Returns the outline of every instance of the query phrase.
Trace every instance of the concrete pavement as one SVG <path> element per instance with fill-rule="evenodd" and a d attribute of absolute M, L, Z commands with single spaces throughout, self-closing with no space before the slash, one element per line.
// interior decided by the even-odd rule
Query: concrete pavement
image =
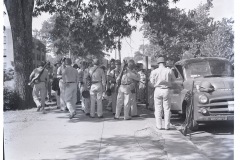
<path fill-rule="evenodd" d="M 174 160 L 207 160 L 208 158 L 203 155 L 191 142 L 172 126 L 173 130 L 167 131 L 163 130 L 159 131 L 155 130 L 155 123 L 154 116 L 152 112 L 141 107 L 139 107 L 139 114 L 142 116 L 128 121 L 120 120 L 114 120 L 113 115 L 109 112 L 105 110 L 103 119 L 93 118 L 86 117 L 78 107 L 76 118 L 69 120 L 68 113 L 63 113 L 56 109 L 56 105 L 48 108 L 47 114 L 37 113 L 35 108 L 27 111 L 20 111 L 22 112 L 26 112 L 38 118 L 34 120 L 18 122 L 16 121 L 13 122 L 9 120 L 4 122 L 5 138 L 5 152 L 6 160 L 83 160 L 130 160 L 163 160 L 167 159 Z M 19 125 L 20 122 L 26 127 L 19 129 L 19 127 L 15 130 L 13 125 Z M 7 116 L 8 112 L 3 113 Z"/>

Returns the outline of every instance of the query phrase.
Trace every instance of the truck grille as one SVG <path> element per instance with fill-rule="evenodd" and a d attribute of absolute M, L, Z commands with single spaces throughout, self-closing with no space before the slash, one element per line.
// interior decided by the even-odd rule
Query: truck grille
<path fill-rule="evenodd" d="M 211 99 L 209 100 L 209 104 L 207 104 L 206 108 L 207 106 L 208 110 L 210 115 L 233 115 L 234 113 L 234 111 L 229 111 L 228 105 L 230 101 L 234 101 L 234 99 L 231 95 L 231 97 L 222 97 Z"/>

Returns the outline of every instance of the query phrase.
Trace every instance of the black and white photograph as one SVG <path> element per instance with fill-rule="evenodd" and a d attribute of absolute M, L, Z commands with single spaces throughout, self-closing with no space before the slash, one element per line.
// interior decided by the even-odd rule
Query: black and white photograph
<path fill-rule="evenodd" d="M 236 155 L 240 148 L 237 141 L 235 122 L 239 123 L 236 118 L 240 109 L 235 108 L 235 104 L 239 104 L 236 94 L 236 58 L 235 53 L 240 41 L 236 41 L 236 31 L 240 26 L 236 27 L 236 5 L 234 0 L 4 0 L 2 4 L 3 22 L 2 46 L 3 52 L 2 64 L 3 76 L 2 98 L 3 134 L 3 160 L 231 160 L 238 159 Z"/>

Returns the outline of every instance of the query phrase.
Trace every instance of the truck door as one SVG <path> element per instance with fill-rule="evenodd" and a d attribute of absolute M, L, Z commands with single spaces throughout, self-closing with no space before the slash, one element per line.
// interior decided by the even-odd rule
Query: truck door
<path fill-rule="evenodd" d="M 181 68 L 179 68 L 183 66 L 175 66 L 173 69 L 174 75 L 175 73 L 175 77 L 176 79 L 174 81 L 170 90 L 171 102 L 171 110 L 177 112 L 182 110 L 181 101 L 181 92 L 183 89 L 183 82 L 184 80 L 182 75 L 180 71 L 179 73 L 179 69 L 181 72 Z"/>

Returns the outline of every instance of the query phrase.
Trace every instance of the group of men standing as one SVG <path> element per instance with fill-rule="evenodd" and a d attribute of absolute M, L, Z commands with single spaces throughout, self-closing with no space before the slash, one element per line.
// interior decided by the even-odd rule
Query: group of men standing
<path fill-rule="evenodd" d="M 133 117 L 139 116 L 137 109 L 137 91 L 139 83 L 145 83 L 145 81 L 141 82 L 141 77 L 145 77 L 141 69 L 138 73 L 134 61 L 130 60 L 122 65 L 120 60 L 116 60 L 112 59 L 106 74 L 103 68 L 101 67 L 98 59 L 93 59 L 92 64 L 82 61 L 79 68 L 73 66 L 70 58 L 63 58 L 60 63 L 55 64 L 55 67 L 53 71 L 53 83 L 52 88 L 56 91 L 57 107 L 63 111 L 69 110 L 70 114 L 69 118 L 72 119 L 76 114 L 77 92 L 78 86 L 81 94 L 81 98 L 82 108 L 86 115 L 94 119 L 96 104 L 97 106 L 97 114 L 98 118 L 103 118 L 103 106 L 102 101 L 104 95 L 107 95 L 109 102 L 108 107 L 110 107 L 115 119 L 119 119 L 123 107 L 124 109 L 124 119 L 129 120 Z M 165 61 L 163 57 L 160 57 L 158 61 L 159 67 L 151 72 L 149 87 L 155 88 L 154 93 L 154 99 L 156 123 L 156 129 L 162 129 L 162 111 L 164 108 L 165 129 L 169 129 L 170 125 L 170 102 L 169 89 L 172 85 L 171 82 L 173 81 L 174 77 L 171 70 L 165 67 Z M 38 68 L 34 69 L 30 76 L 30 80 L 39 75 L 39 80 L 33 85 L 33 99 L 37 106 L 37 111 L 39 111 L 45 107 L 46 85 L 49 80 L 48 72 L 42 63 Z M 38 99 L 40 94 L 41 100 Z M 144 98 L 144 94 L 140 96 Z"/>

